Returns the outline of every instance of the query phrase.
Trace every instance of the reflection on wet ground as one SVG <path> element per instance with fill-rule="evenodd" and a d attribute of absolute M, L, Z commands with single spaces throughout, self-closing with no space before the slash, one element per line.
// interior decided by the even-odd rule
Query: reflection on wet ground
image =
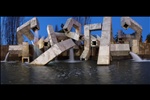
<path fill-rule="evenodd" d="M 150 65 L 149 67 L 150 62 L 134 62 L 131 60 L 124 60 L 112 61 L 110 65 L 108 66 L 98 66 L 96 60 L 90 60 L 88 61 L 84 61 L 76 63 L 58 62 L 50 62 L 48 65 L 44 66 L 36 66 L 30 65 L 26 63 L 14 62 L 1 62 L 1 84 L 150 84 Z"/>

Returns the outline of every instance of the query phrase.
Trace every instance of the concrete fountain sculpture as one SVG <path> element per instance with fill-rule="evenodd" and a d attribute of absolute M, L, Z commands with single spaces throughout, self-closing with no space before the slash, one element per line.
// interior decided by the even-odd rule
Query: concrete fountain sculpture
<path fill-rule="evenodd" d="M 64 33 L 59 32 L 55 32 L 52 25 L 47 25 L 47 30 L 48 36 L 46 39 L 42 38 L 38 40 L 39 39 L 36 39 L 32 32 L 32 31 L 36 33 L 40 28 L 39 23 L 36 17 L 34 17 L 29 21 L 17 28 L 18 45 L 10 45 L 9 47 L 9 51 L 12 52 L 16 53 L 15 51 L 20 51 L 20 53 L 18 52 L 19 56 L 22 56 L 23 59 L 27 57 L 29 58 L 29 44 L 25 42 L 24 43 L 23 36 L 24 34 L 30 41 L 34 40 L 34 43 L 40 50 L 43 49 L 42 53 L 40 54 L 30 62 L 30 64 L 39 65 L 45 65 L 51 61 L 52 61 L 63 53 L 67 51 L 70 51 L 70 55 L 72 55 L 74 48 L 75 48 L 79 49 L 77 43 L 78 42 L 84 41 L 84 47 L 82 52 L 79 58 L 80 60 L 85 61 L 90 59 L 90 57 L 93 53 L 92 49 L 95 50 L 92 48 L 98 48 L 97 63 L 97 65 L 109 65 L 111 60 L 113 56 L 129 56 L 130 52 L 132 51 L 137 54 L 139 46 L 137 45 L 138 41 L 140 41 L 142 31 L 142 27 L 134 21 L 129 17 L 122 17 L 121 20 L 121 26 L 126 29 L 131 28 L 136 31 L 135 37 L 132 41 L 132 45 L 128 44 L 130 43 L 126 43 L 120 44 L 114 43 L 112 29 L 112 18 L 110 17 L 105 17 L 103 18 L 103 22 L 101 23 L 90 24 L 84 25 L 84 34 L 81 34 L 81 24 L 77 21 L 72 18 L 68 19 L 65 24 L 62 28 L 64 32 Z M 98 36 L 97 38 L 90 34 L 92 30 L 101 30 L 102 32 L 101 37 Z M 71 32 L 71 28 L 75 28 L 75 32 Z M 49 44 L 46 46 L 43 44 L 45 43 Z M 71 56 L 70 58 L 71 59 L 75 59 Z M 131 51 L 130 47 L 131 48 L 133 49 Z"/>

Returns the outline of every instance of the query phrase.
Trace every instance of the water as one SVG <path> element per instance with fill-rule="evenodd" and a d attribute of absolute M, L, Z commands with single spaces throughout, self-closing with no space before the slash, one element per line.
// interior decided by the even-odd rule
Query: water
<path fill-rule="evenodd" d="M 33 58 L 34 59 L 35 59 L 43 53 L 35 44 L 37 43 L 39 39 L 39 35 L 38 30 L 35 30 L 34 38 L 33 42 L 32 40 L 31 42 L 33 46 L 34 51 Z"/>
<path fill-rule="evenodd" d="M 35 59 L 40 56 L 43 52 L 35 45 L 33 45 L 34 52 L 33 57 L 33 59 Z"/>
<path fill-rule="evenodd" d="M 60 62 L 73 63 L 79 63 L 83 61 L 79 60 L 75 60 L 74 57 L 74 48 L 70 48 L 69 51 L 69 59 L 67 60 L 58 60 L 56 56 L 55 61 L 56 62 Z"/>
<path fill-rule="evenodd" d="M 13 63 L 13 64 L 5 62 L 1 62 L 1 84 L 150 84 L 150 69 L 149 62 L 142 62 L 144 63 L 137 62 L 133 62 L 133 61 L 129 59 L 129 60 L 113 60 L 109 66 L 98 66 L 97 64 L 97 60 L 93 60 L 83 61 L 79 63 L 69 63 L 63 62 L 55 63 L 51 63 L 45 66 L 37 66 L 23 63 L 19 62 Z"/>
<path fill-rule="evenodd" d="M 74 50 L 75 49 L 71 48 L 69 50 L 69 59 L 70 61 L 74 61 Z"/>
<path fill-rule="evenodd" d="M 9 55 L 9 51 L 6 55 L 4 60 L 0 62 L 7 62 L 7 61 Z"/>
<path fill-rule="evenodd" d="M 150 60 L 140 58 L 138 55 L 132 52 L 130 52 L 130 54 L 135 62 L 150 62 Z"/>

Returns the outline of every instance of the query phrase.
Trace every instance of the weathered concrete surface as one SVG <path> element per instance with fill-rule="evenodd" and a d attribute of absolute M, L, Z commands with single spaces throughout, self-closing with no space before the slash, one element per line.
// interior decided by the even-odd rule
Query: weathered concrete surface
<path fill-rule="evenodd" d="M 145 43 L 145 55 L 150 55 L 150 43 Z"/>
<path fill-rule="evenodd" d="M 99 65 L 109 65 L 110 63 L 110 44 L 112 39 L 111 35 L 112 37 L 112 18 L 110 17 L 104 17 L 103 20 L 102 28 L 102 32 L 100 42 L 99 51 L 97 63 Z"/>
<path fill-rule="evenodd" d="M 19 27 L 17 29 L 17 36 L 18 44 L 22 44 L 23 40 L 23 35 L 25 35 L 29 40 L 33 40 L 34 38 L 34 36 L 32 32 L 31 33 L 31 28 L 34 32 L 40 29 L 39 24 L 39 23 L 36 17 L 33 18 L 25 23 Z"/>
<path fill-rule="evenodd" d="M 84 25 L 84 50 L 81 55 L 80 58 L 80 60 L 88 60 L 90 56 L 91 48 L 91 41 L 90 34 L 89 25 Z"/>
<path fill-rule="evenodd" d="M 56 32 L 55 31 L 55 35 L 58 41 L 61 42 L 59 41 L 69 39 L 69 37 L 64 34 L 66 33 Z"/>
<path fill-rule="evenodd" d="M 142 32 L 142 27 L 136 22 L 131 18 L 129 17 L 121 17 L 121 25 L 124 29 L 128 30 L 126 29 L 130 28 L 136 31 L 136 32 L 135 36 L 138 41 L 140 41 Z"/>
<path fill-rule="evenodd" d="M 41 37 L 37 43 L 39 49 L 45 48 L 44 47 L 44 37 Z"/>
<path fill-rule="evenodd" d="M 130 51 L 130 49 L 129 44 L 111 44 L 111 50 L 110 48 L 111 54 L 111 56 L 128 56 Z"/>
<path fill-rule="evenodd" d="M 72 18 L 69 18 L 66 22 L 63 28 L 64 31 L 66 36 L 67 36 L 78 41 L 80 36 L 81 30 L 81 24 L 79 22 Z M 73 26 L 75 28 L 75 32 L 70 32 L 72 28 Z"/>
<path fill-rule="evenodd" d="M 81 60 L 88 60 L 91 54 L 91 45 L 93 47 L 97 47 L 98 45 L 98 41 L 95 37 L 90 34 L 91 31 L 94 30 L 101 30 L 102 28 L 102 27 L 101 23 L 96 23 L 98 24 L 92 24 L 84 25 L 84 50 L 80 57 Z"/>
<path fill-rule="evenodd" d="M 137 53 L 135 54 L 139 54 L 139 41 L 135 39 L 133 40 L 132 41 L 132 52 Z"/>
<path fill-rule="evenodd" d="M 29 57 L 29 43 L 27 42 L 23 42 L 22 45 L 22 57 Z"/>
<path fill-rule="evenodd" d="M 67 50 L 73 47 L 74 45 L 75 47 L 75 43 L 71 40 L 73 39 L 69 39 L 65 40 L 61 42 L 55 44 L 50 48 L 38 57 L 33 61 L 29 64 L 42 65 L 44 65 L 48 63 L 49 62 L 62 53 Z"/>
<path fill-rule="evenodd" d="M 56 36 L 54 32 L 53 27 L 52 25 L 48 25 L 47 28 L 48 35 L 50 43 L 51 47 L 52 46 L 57 43 L 58 43 Z"/>
<path fill-rule="evenodd" d="M 150 43 L 139 43 L 139 54 L 142 55 L 150 55 Z"/>
<path fill-rule="evenodd" d="M 91 47 L 99 47 L 99 43 L 100 43 L 98 39 L 92 35 L 91 36 Z"/>
<path fill-rule="evenodd" d="M 9 50 L 8 50 L 10 54 L 18 54 L 19 57 L 22 56 L 22 52 L 23 46 L 21 45 L 9 45 Z"/>
<path fill-rule="evenodd" d="M 102 65 L 106 65 L 110 64 L 110 46 L 105 46 L 107 45 L 103 46 L 100 46 L 99 50 L 99 54 L 97 62 L 97 64 Z"/>

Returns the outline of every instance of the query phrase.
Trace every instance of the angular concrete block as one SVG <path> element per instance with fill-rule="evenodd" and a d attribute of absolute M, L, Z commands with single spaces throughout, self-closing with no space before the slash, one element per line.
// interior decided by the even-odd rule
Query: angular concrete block
<path fill-rule="evenodd" d="M 30 21 L 30 27 L 33 31 L 38 30 L 40 30 L 40 27 L 38 19 L 35 17 L 33 17 Z"/>
<path fill-rule="evenodd" d="M 28 36 L 26 37 L 30 39 L 28 40 L 33 40 L 34 38 L 34 36 L 32 32 L 31 33 L 31 28 L 34 32 L 40 29 L 39 24 L 39 23 L 36 17 L 33 18 L 22 25 L 17 28 L 17 36 L 18 44 L 22 44 L 23 40 L 23 34 L 26 36 Z"/>
<path fill-rule="evenodd" d="M 66 33 L 70 32 L 73 26 L 76 30 L 78 35 L 79 34 L 81 33 L 81 24 L 79 22 L 72 18 L 69 18 L 66 22 L 63 28 L 63 29 L 65 32 Z"/>
<path fill-rule="evenodd" d="M 50 48 L 38 57 L 33 61 L 29 64 L 42 65 L 44 65 L 48 63 L 49 62 L 62 53 L 67 50 L 73 47 L 74 45 L 75 47 L 75 43 L 71 40 L 73 39 L 67 39 L 69 40 L 65 40 L 61 42 L 55 44 Z"/>
<path fill-rule="evenodd" d="M 89 25 L 89 30 L 92 30 L 90 31 L 95 30 L 101 30 L 102 28 L 102 24 L 100 23 L 97 23 L 93 24 L 89 24 L 88 27 Z"/>
<path fill-rule="evenodd" d="M 62 43 L 66 50 L 68 50 L 70 48 L 75 46 L 76 44 L 71 40 L 73 39 L 69 39 L 62 41 Z"/>
<path fill-rule="evenodd" d="M 129 44 L 111 44 L 111 48 L 110 51 L 130 51 L 130 49 Z"/>
<path fill-rule="evenodd" d="M 70 33 L 65 33 L 66 36 L 78 41 L 80 36 L 81 35 L 79 35 L 74 32 L 68 32 Z"/>
<path fill-rule="evenodd" d="M 128 30 L 126 29 L 131 28 L 136 31 L 136 34 L 135 35 L 137 40 L 140 41 L 142 31 L 142 27 L 136 22 L 131 18 L 129 17 L 122 17 L 121 20 L 121 25 L 124 29 Z"/>
<path fill-rule="evenodd" d="M 40 38 L 40 39 L 37 43 L 39 49 L 45 48 L 44 47 L 44 37 Z"/>
<path fill-rule="evenodd" d="M 129 44 L 111 44 L 110 50 L 111 52 L 111 56 L 128 56 L 130 51 L 130 49 Z"/>
<path fill-rule="evenodd" d="M 21 52 L 22 48 L 22 45 L 9 45 L 9 52 L 15 50 L 13 51 L 20 50 Z"/>
<path fill-rule="evenodd" d="M 99 65 L 106 65 L 110 64 L 110 45 L 112 38 L 113 34 L 112 36 L 112 18 L 110 17 L 104 17 L 103 20 L 102 29 L 101 40 L 100 38 L 101 42 L 100 40 L 99 51 L 97 63 Z"/>
<path fill-rule="evenodd" d="M 80 36 L 81 30 L 81 24 L 79 22 L 72 18 L 69 18 L 66 22 L 63 28 L 63 29 L 66 34 L 65 35 L 78 41 Z M 73 26 L 75 29 L 75 33 L 70 33 L 70 32 L 72 28 Z M 76 35 L 73 35 L 74 34 Z"/>
<path fill-rule="evenodd" d="M 23 34 L 19 32 L 18 31 L 17 36 L 18 45 L 21 45 L 23 41 Z"/>
<path fill-rule="evenodd" d="M 58 43 L 56 36 L 53 29 L 52 25 L 48 25 L 47 28 L 48 35 L 50 42 L 51 46 L 57 43 Z"/>
<path fill-rule="evenodd" d="M 27 42 L 23 42 L 22 45 L 22 57 L 29 57 L 29 43 Z"/>
<path fill-rule="evenodd" d="M 64 51 L 61 51 L 57 44 L 56 44 L 51 47 L 51 48 L 55 54 L 56 55 L 58 55 L 62 53 Z"/>
<path fill-rule="evenodd" d="M 108 46 L 100 46 L 99 51 L 99 53 L 97 63 L 99 65 L 109 65 L 110 63 L 110 47 Z"/>
<path fill-rule="evenodd" d="M 132 45 L 131 49 L 132 47 L 132 52 L 137 53 L 135 54 L 139 54 L 140 51 L 139 50 L 140 45 L 138 40 L 134 39 L 133 41 L 132 39 Z"/>
<path fill-rule="evenodd" d="M 87 48 L 84 48 L 84 50 L 81 55 L 80 58 L 80 60 L 88 60 L 91 54 L 91 50 Z"/>
<path fill-rule="evenodd" d="M 18 57 L 21 57 L 22 55 L 22 48 L 23 48 L 21 44 L 19 45 L 9 45 L 9 50 L 8 50 L 10 54 L 18 54 Z"/>
<path fill-rule="evenodd" d="M 91 45 L 91 41 L 89 41 L 90 39 L 85 38 L 84 43 L 84 48 L 89 48 L 90 50 Z"/>
<path fill-rule="evenodd" d="M 92 47 L 95 47 L 99 46 L 98 43 L 97 39 L 95 39 L 97 38 L 93 36 L 89 33 L 93 30 L 101 30 L 102 28 L 102 24 L 100 23 L 96 23 L 98 24 L 92 24 L 84 25 L 84 50 L 80 57 L 80 59 L 83 59 L 88 60 L 91 54 L 91 50 L 90 50 L 92 45 Z"/>

